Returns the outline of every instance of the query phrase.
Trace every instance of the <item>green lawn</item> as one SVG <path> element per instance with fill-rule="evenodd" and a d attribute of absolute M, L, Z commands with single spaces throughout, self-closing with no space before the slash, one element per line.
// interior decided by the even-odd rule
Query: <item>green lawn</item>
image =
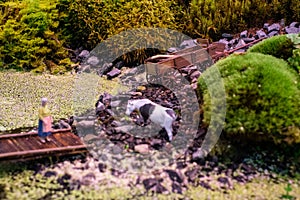
<path fill-rule="evenodd" d="M 49 100 L 49 107 L 55 120 L 62 118 L 67 118 L 75 113 L 76 114 L 82 113 L 88 109 L 93 109 L 98 96 L 105 91 L 109 91 L 113 93 L 117 92 L 116 88 L 120 85 L 117 81 L 108 81 L 94 74 L 89 74 L 71 75 L 73 74 L 55 76 L 47 74 L 37 75 L 30 73 L 8 72 L 0 72 L 0 80 L 1 84 L 0 89 L 0 131 L 6 131 L 14 129 L 37 126 L 38 117 L 37 114 L 41 97 L 47 97 Z"/>

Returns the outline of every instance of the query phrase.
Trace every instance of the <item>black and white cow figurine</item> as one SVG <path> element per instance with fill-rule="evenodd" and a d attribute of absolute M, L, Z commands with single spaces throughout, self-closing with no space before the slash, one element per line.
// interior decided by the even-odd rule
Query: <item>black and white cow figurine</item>
<path fill-rule="evenodd" d="M 171 141 L 173 137 L 172 130 L 172 125 L 173 123 L 176 119 L 177 118 L 175 113 L 173 109 L 167 108 L 155 103 L 148 99 L 139 99 L 135 100 L 129 100 L 127 106 L 126 113 L 124 114 L 129 115 L 135 110 L 138 110 L 145 123 L 149 119 L 154 123 L 159 125 L 164 128 L 167 132 L 169 140 L 170 141 Z"/>

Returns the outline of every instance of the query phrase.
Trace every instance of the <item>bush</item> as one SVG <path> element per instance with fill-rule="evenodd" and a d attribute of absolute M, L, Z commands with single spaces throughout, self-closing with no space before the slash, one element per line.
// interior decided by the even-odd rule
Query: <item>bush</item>
<path fill-rule="evenodd" d="M 71 32 L 68 34 L 72 34 L 71 42 L 77 47 L 81 46 L 88 49 L 92 49 L 105 40 L 113 36 L 120 34 L 121 32 L 139 28 L 168 28 L 174 30 L 177 26 L 175 20 L 175 15 L 172 11 L 177 5 L 174 0 L 170 1 L 165 0 L 161 1 L 137 0 L 132 1 L 124 0 L 117 1 L 111 0 L 106 1 L 90 0 L 60 0 L 61 4 L 65 3 L 65 6 L 60 8 L 62 10 L 68 10 L 68 18 L 66 19 L 69 23 L 65 25 L 64 29 L 77 30 L 76 32 Z M 142 63 L 145 58 L 152 54 L 156 54 L 160 51 L 154 50 L 139 49 L 131 53 L 126 54 L 122 56 L 123 60 L 127 63 L 137 62 Z M 119 52 L 135 44 L 137 38 L 143 39 L 146 34 L 142 32 L 138 35 L 134 35 L 133 40 L 127 41 L 127 43 L 122 43 L 122 38 L 117 42 L 112 50 L 115 55 L 119 54 Z M 158 38 L 154 38 L 150 33 L 147 41 L 150 45 L 156 43 Z M 125 47 L 121 44 L 126 44 Z"/>
<path fill-rule="evenodd" d="M 71 62 L 68 58 L 68 52 L 64 47 L 64 41 L 58 29 L 60 15 L 57 11 L 56 6 L 56 1 L 36 0 L 38 1 L 28 0 L 19 1 L 17 0 L 11 0 L 13 1 L 0 2 L 0 15 L 5 19 L 0 22 L 0 60 L 3 60 L 0 64 L 0 69 L 5 69 L 12 68 L 20 70 L 33 70 L 37 72 L 42 72 L 49 69 L 52 72 L 62 72 L 70 69 Z M 61 60 L 67 61 L 67 64 L 60 64 Z"/>
<path fill-rule="evenodd" d="M 271 55 L 277 58 L 281 58 L 285 60 L 286 60 L 293 55 L 293 42 L 285 35 L 277 35 L 279 36 L 274 36 L 266 39 L 260 42 L 249 48 L 248 52 L 256 52 L 268 55 Z"/>
<path fill-rule="evenodd" d="M 202 108 L 204 112 L 204 117 L 203 122 L 207 127 L 210 119 L 211 105 L 210 97 L 208 93 L 204 78 L 211 74 L 213 68 L 218 68 L 225 86 L 226 94 L 226 118 L 224 131 L 231 139 L 244 138 L 256 141 L 261 140 L 272 140 L 277 143 L 284 142 L 282 141 L 300 143 L 300 117 L 299 113 L 300 103 L 300 91 L 299 86 L 300 82 L 299 77 L 291 70 L 286 62 L 271 56 L 258 53 L 248 53 L 244 55 L 232 55 L 227 58 L 216 63 L 213 67 L 209 69 L 199 78 L 198 86 L 198 91 L 200 98 L 203 102 Z"/>

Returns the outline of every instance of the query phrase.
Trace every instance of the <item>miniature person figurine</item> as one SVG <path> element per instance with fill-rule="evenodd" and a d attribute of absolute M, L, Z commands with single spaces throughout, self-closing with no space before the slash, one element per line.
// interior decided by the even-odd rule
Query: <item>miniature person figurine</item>
<path fill-rule="evenodd" d="M 48 108 L 47 103 L 48 102 L 47 98 L 42 98 L 41 102 L 41 106 L 39 109 L 39 118 L 38 131 L 38 135 L 40 138 L 42 143 L 45 143 L 46 141 L 50 142 L 51 140 L 49 137 L 51 133 L 52 129 L 52 119 L 50 111 Z"/>

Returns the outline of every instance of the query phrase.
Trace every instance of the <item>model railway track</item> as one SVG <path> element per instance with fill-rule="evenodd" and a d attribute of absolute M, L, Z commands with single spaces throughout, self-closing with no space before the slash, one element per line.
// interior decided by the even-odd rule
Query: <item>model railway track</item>
<path fill-rule="evenodd" d="M 51 137 L 52 141 L 50 142 L 42 143 L 39 138 L 36 132 L 21 133 L 0 135 L 0 162 L 11 161 L 19 161 L 24 160 L 35 159 L 45 157 L 58 156 L 74 154 L 78 154 L 87 152 L 86 146 L 83 143 L 80 138 L 72 133 L 70 129 L 61 129 L 53 131 Z"/>
<path fill-rule="evenodd" d="M 209 44 L 208 40 L 201 44 L 175 52 L 168 55 L 159 55 L 153 56 L 145 60 L 146 73 L 146 77 L 148 82 L 153 82 L 151 81 L 157 82 L 156 78 L 157 79 L 161 79 L 161 77 L 168 78 L 169 76 L 172 80 L 173 74 L 168 74 L 171 68 L 179 71 L 183 68 L 191 65 L 195 65 L 199 66 L 202 71 L 210 67 L 212 63 L 214 63 L 220 59 L 224 58 L 243 49 L 245 50 L 257 43 L 261 41 L 266 38 L 261 38 L 256 40 L 255 40 L 246 44 L 227 51 L 224 43 L 216 42 Z"/>

